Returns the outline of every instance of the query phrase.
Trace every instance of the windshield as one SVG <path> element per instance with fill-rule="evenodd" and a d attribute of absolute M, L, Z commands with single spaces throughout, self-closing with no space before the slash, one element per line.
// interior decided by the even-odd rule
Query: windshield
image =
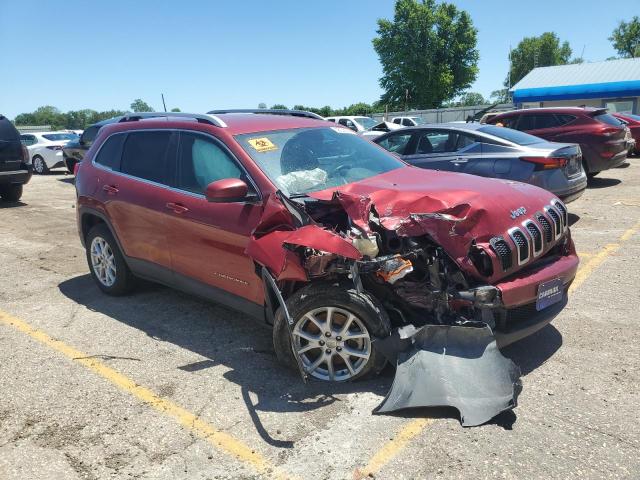
<path fill-rule="evenodd" d="M 528 145 L 545 142 L 545 140 L 535 136 L 506 127 L 500 127 L 491 125 L 487 125 L 477 129 L 478 132 L 489 134 L 519 145 Z"/>
<path fill-rule="evenodd" d="M 415 123 L 417 125 L 421 125 L 427 123 L 420 117 L 410 117 Z"/>
<path fill-rule="evenodd" d="M 42 136 L 46 139 L 52 141 L 56 141 L 73 140 L 78 138 L 79 136 L 77 134 L 73 133 L 53 133 L 51 134 L 43 134 Z"/>
<path fill-rule="evenodd" d="M 378 124 L 379 123 L 369 117 L 354 117 L 354 120 L 361 124 L 365 129 L 369 129 Z"/>
<path fill-rule="evenodd" d="M 342 185 L 361 180 L 405 166 L 402 162 L 379 147 L 358 136 L 350 130 L 338 127 L 294 129 L 238 135 L 235 138 L 261 169 L 281 191 L 289 197 L 301 196 L 308 193 Z"/>

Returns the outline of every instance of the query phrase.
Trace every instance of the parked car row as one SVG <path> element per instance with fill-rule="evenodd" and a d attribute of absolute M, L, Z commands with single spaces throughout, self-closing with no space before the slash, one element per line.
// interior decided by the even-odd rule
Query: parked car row
<path fill-rule="evenodd" d="M 33 167 L 33 171 L 38 174 L 44 174 L 55 168 L 65 167 L 62 149 L 69 141 L 77 139 L 78 135 L 76 133 L 68 131 L 51 131 L 49 132 L 34 132 L 24 133 L 20 135 L 20 140 L 25 147 L 26 145 Z"/>

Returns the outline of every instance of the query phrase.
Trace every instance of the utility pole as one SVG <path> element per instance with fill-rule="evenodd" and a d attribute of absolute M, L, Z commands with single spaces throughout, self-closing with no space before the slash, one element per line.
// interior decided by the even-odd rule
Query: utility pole
<path fill-rule="evenodd" d="M 405 114 L 409 113 L 408 112 L 408 103 L 409 95 L 409 91 L 408 87 L 405 91 Z"/>
<path fill-rule="evenodd" d="M 162 101 L 164 109 L 164 112 L 167 112 L 165 101 L 163 93 L 161 93 Z"/>

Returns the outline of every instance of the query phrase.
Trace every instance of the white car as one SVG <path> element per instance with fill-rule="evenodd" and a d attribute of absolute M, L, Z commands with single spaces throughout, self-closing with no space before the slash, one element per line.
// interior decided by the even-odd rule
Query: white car
<path fill-rule="evenodd" d="M 21 134 L 20 138 L 23 145 L 27 147 L 32 161 L 34 173 L 43 174 L 47 173 L 50 169 L 62 167 L 66 168 L 63 158 L 63 153 L 62 148 L 71 140 L 77 139 L 78 135 L 72 132 L 64 131 L 54 131 L 52 132 L 30 132 Z"/>
<path fill-rule="evenodd" d="M 375 120 L 369 117 L 365 116 L 334 116 L 332 117 L 327 117 L 326 120 L 345 126 L 356 132 L 360 133 L 368 130 L 379 124 Z"/>
<path fill-rule="evenodd" d="M 406 128 L 403 126 L 398 124 L 385 121 L 382 121 L 370 129 L 364 132 L 359 135 L 365 138 L 370 139 L 374 138 L 390 131 Z"/>
<path fill-rule="evenodd" d="M 401 117 L 393 117 L 391 121 L 392 123 L 400 125 L 407 127 L 413 127 L 421 125 L 426 123 L 421 117 L 413 116 L 403 116 Z"/>

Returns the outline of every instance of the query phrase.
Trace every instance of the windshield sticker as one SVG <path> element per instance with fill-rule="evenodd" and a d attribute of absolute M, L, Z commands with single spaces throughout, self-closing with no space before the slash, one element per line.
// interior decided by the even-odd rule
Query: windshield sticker
<path fill-rule="evenodd" d="M 246 140 L 256 151 L 261 153 L 276 150 L 279 148 L 272 143 L 269 139 L 265 137 L 257 138 Z"/>
<path fill-rule="evenodd" d="M 353 134 L 355 135 L 356 133 L 350 129 L 346 128 L 336 127 L 329 127 L 333 130 L 338 133 L 347 134 Z"/>

